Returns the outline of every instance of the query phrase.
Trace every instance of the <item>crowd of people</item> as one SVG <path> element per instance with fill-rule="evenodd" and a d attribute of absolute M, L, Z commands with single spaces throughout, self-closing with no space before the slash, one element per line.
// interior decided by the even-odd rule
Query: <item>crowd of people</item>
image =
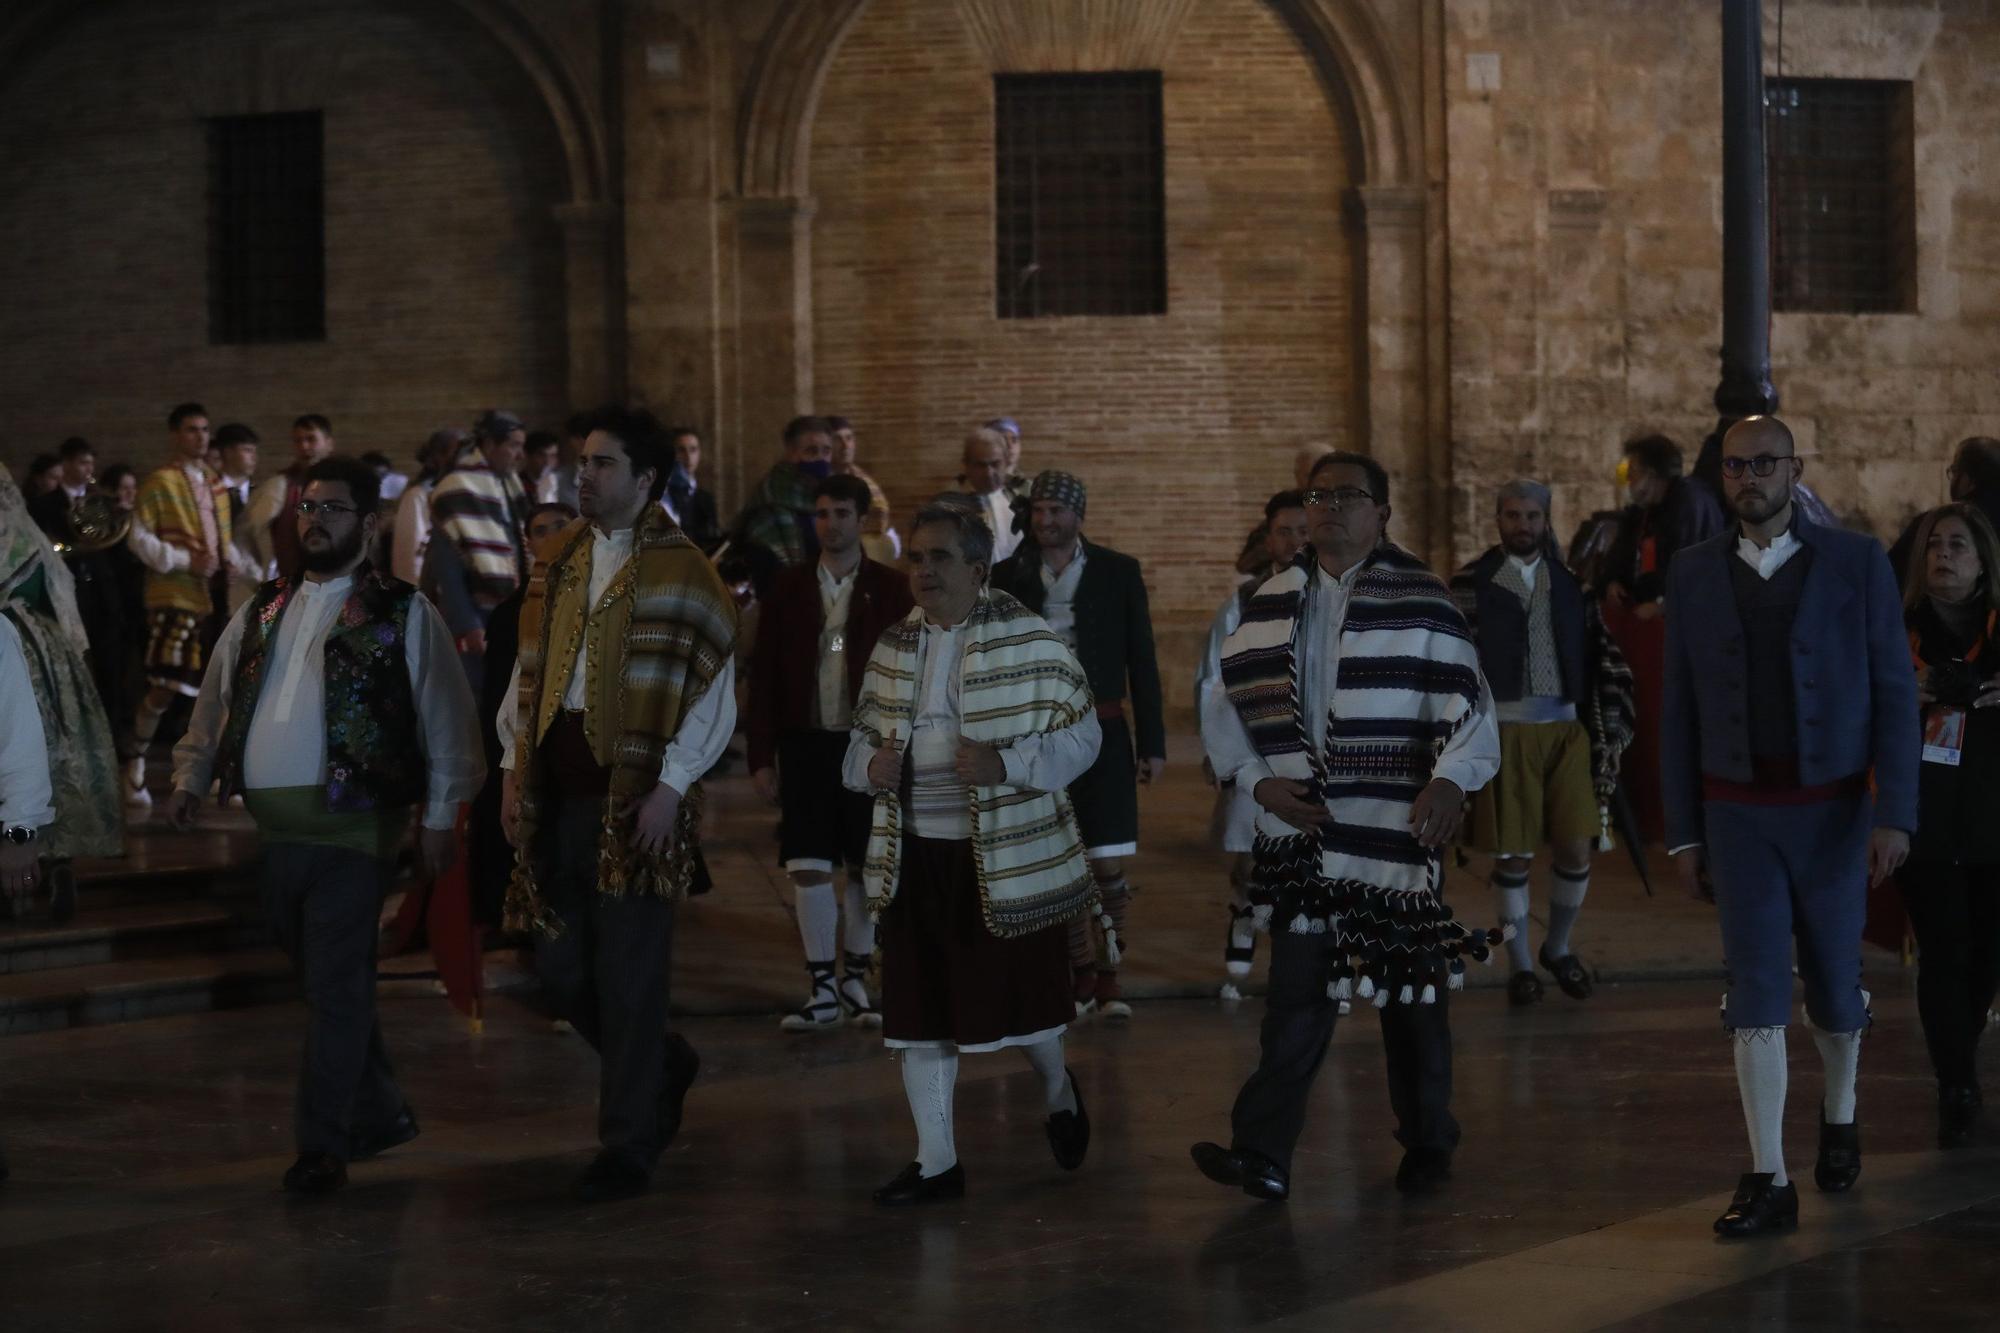
<path fill-rule="evenodd" d="M 1080 1017 L 1132 1018 L 1119 967 L 1136 939 L 1127 869 L 1140 844 L 1140 792 L 1166 765 L 1166 715 L 1141 564 L 1086 536 L 1090 484 L 1072 470 L 1025 471 L 1019 425 L 1000 417 L 965 434 L 958 481 L 897 524 L 842 417 L 794 418 L 776 459 L 726 525 L 701 477 L 700 433 L 612 407 L 537 432 L 504 410 L 428 437 L 408 478 L 377 454 L 346 455 L 323 414 L 294 421 L 290 465 L 259 481 L 257 434 L 186 402 L 169 412 L 164 466 L 107 469 L 76 439 L 0 493 L 0 890 L 75 912 L 71 857 L 116 853 L 126 805 L 152 803 L 148 757 L 187 699 L 167 793 L 171 823 L 190 828 L 204 799 L 242 800 L 266 847 L 263 904 L 302 977 L 311 1017 L 287 1189 L 318 1194 L 419 1132 L 373 1010 L 377 923 L 402 848 L 432 877 L 466 857 L 477 920 L 530 939 L 548 1002 L 600 1054 L 599 1151 L 577 1188 L 596 1201 L 640 1193 L 679 1126 L 700 1055 L 668 1022 L 675 905 L 711 887 L 700 839 L 705 789 L 741 726 L 752 789 L 778 810 L 777 856 L 791 882 L 807 996 L 782 1031 L 874 1028 L 898 1055 L 918 1151 L 874 1196 L 892 1206 L 963 1195 L 952 1113 L 959 1056 L 1016 1047 L 1039 1077 L 1049 1149 L 1066 1171 L 1085 1161 L 1092 1127 L 1063 1040 Z M 1574 943 L 1596 852 L 1618 833 L 1665 843 L 1688 890 L 1715 902 L 1730 978 L 1724 1011 L 1753 1158 L 1717 1231 L 1761 1235 L 1797 1219 L 1781 1141 L 1795 938 L 1808 1027 L 1825 1070 L 1815 1182 L 1840 1194 L 1862 1169 L 1854 1084 L 1868 1013 L 1859 946 L 1869 890 L 1895 878 L 1920 945 L 1919 1012 L 1939 1082 L 1939 1145 L 1967 1143 L 1980 1108 L 1975 1053 L 2000 974 L 2000 849 L 1987 811 L 2000 684 L 1988 644 L 2000 622 L 2000 441 L 1965 440 L 1950 467 L 1953 503 L 1920 516 L 1891 551 L 1830 521 L 1781 420 L 1755 416 L 1711 437 L 1691 471 L 1670 439 L 1632 439 L 1619 467 L 1630 505 L 1588 518 L 1564 553 L 1546 481 L 1519 478 L 1493 495 L 1495 545 L 1446 578 L 1392 541 L 1390 478 L 1366 455 L 1306 450 L 1242 548 L 1196 675 L 1200 730 L 1230 891 L 1220 993 L 1239 998 L 1262 933 L 1271 955 L 1259 1064 L 1234 1102 L 1229 1139 L 1193 1146 L 1202 1173 L 1261 1199 L 1288 1197 L 1292 1155 L 1337 1018 L 1363 1003 L 1378 1011 L 1404 1191 L 1444 1186 L 1461 1131 L 1452 1111 L 1449 1001 L 1469 963 L 1505 953 L 1511 1005 L 1591 998 L 1594 974 Z M 1452 850 L 1487 865 L 1493 925 L 1456 918 L 1441 889 Z M 1547 860 L 1545 931 L 1530 939 L 1536 860 Z"/>

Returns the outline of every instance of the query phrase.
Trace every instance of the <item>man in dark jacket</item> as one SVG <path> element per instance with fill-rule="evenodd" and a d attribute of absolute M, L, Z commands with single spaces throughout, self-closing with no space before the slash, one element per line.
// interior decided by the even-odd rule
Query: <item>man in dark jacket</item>
<path fill-rule="evenodd" d="M 747 696 L 748 761 L 756 791 L 781 809 L 780 856 L 795 888 L 796 918 L 812 983 L 807 1002 L 780 1022 L 785 1032 L 828 1031 L 845 1019 L 862 1027 L 881 1023 L 864 982 L 876 939 L 860 874 L 870 831 L 872 798 L 846 789 L 841 776 L 852 712 L 867 661 L 882 631 L 908 614 L 914 604 L 907 576 L 864 556 L 859 542 L 872 501 L 869 486 L 858 477 L 837 475 L 819 481 L 813 502 L 818 559 L 779 571 L 760 615 Z M 845 918 L 844 975 L 836 982 L 837 937 Z M 837 865 L 846 867 L 844 894 L 837 900 L 832 876 Z"/>
<path fill-rule="evenodd" d="M 1631 677 L 1595 606 L 1556 555 L 1549 524 L 1550 491 L 1535 480 L 1515 480 L 1498 491 L 1497 522 L 1501 541 L 1452 578 L 1453 597 L 1475 634 L 1482 669 L 1496 701 L 1502 757 L 1498 776 L 1474 795 L 1469 828 L 1470 845 L 1492 857 L 1491 879 L 1503 925 L 1511 928 L 1509 998 L 1518 1007 L 1540 1000 L 1544 990 L 1534 971 L 1536 960 L 1574 1000 L 1590 996 L 1591 976 L 1570 947 L 1570 936 L 1588 889 L 1593 843 L 1604 823 L 1600 810 L 1615 784 L 1619 761 L 1631 736 Z M 1528 948 L 1529 871 L 1533 855 L 1546 842 L 1552 850 L 1547 936 L 1536 957 Z"/>
<path fill-rule="evenodd" d="M 1901 865 L 1917 822 L 1918 715 L 1916 688 L 1899 596 L 1884 553 L 1874 538 L 1813 524 L 1797 512 L 1792 486 L 1802 470 L 1790 431 L 1774 417 L 1754 416 L 1733 425 L 1724 439 L 1722 468 L 1736 522 L 1728 532 L 1681 552 L 1669 576 L 1662 770 L 1669 848 L 1692 893 L 1697 851 L 1706 846 L 1730 979 L 1724 1008 L 1754 1159 L 1715 1230 L 1730 1237 L 1762 1234 L 1795 1222 L 1798 1203 L 1782 1157 L 1782 1125 L 1787 1076 L 1784 1030 L 1791 1012 L 1794 939 L 1809 1028 L 1827 1070 L 1815 1180 L 1824 1193 L 1848 1190 L 1861 1170 L 1854 1093 L 1860 1035 L 1869 1022 L 1859 954 L 1868 891 Z"/>
<path fill-rule="evenodd" d="M 1124 875 L 1124 859 L 1137 853 L 1138 785 L 1156 780 L 1166 763 L 1163 706 L 1146 590 L 1139 563 L 1133 558 L 1082 539 L 1086 500 L 1084 483 L 1066 472 L 1045 471 L 1037 476 L 1030 491 L 1032 542 L 995 567 L 991 582 L 1042 616 L 1068 642 L 1087 674 L 1104 736 L 1097 760 L 1068 790 L 1101 899 L 1102 949 L 1094 947 L 1087 918 L 1071 923 L 1071 955 L 1078 1015 L 1098 1009 L 1111 1018 L 1129 1018 L 1131 1010 L 1119 991 L 1117 970 L 1131 892 Z M 1126 728 L 1124 700 L 1130 694 L 1134 729 Z"/>

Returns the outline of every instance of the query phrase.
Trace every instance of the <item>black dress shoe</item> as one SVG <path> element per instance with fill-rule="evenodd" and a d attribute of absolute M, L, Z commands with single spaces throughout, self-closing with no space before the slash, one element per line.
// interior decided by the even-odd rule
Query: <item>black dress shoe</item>
<path fill-rule="evenodd" d="M 1542 984 L 1532 971 L 1525 970 L 1512 973 L 1507 988 L 1509 1003 L 1515 1007 L 1523 1007 L 1537 1003 L 1543 998 L 1544 990 Z"/>
<path fill-rule="evenodd" d="M 1938 1108 L 1938 1147 L 1947 1150 L 1962 1147 L 1971 1142 L 1979 1116 L 1980 1102 L 1978 1089 L 1973 1085 L 1940 1088 Z"/>
<path fill-rule="evenodd" d="M 1415 1194 L 1432 1192 L 1440 1188 L 1451 1179 L 1451 1150 L 1434 1148 L 1415 1148 L 1406 1151 L 1395 1176 L 1395 1185 L 1401 1192 Z"/>
<path fill-rule="evenodd" d="M 659 1133 L 662 1150 L 671 1143 L 682 1125 L 686 1096 L 698 1072 L 700 1063 L 699 1055 L 687 1040 L 678 1033 L 669 1033 L 666 1040 L 665 1073 L 659 1107 Z"/>
<path fill-rule="evenodd" d="M 965 1191 L 965 1175 L 959 1163 L 935 1176 L 924 1177 L 919 1163 L 911 1162 L 889 1182 L 874 1192 L 873 1199 L 880 1206 L 899 1206 L 962 1198 Z"/>
<path fill-rule="evenodd" d="M 1090 1138 L 1090 1124 L 1080 1091 L 1072 1072 L 1064 1068 L 1076 1106 L 1075 1112 L 1061 1111 L 1049 1116 L 1046 1123 L 1047 1136 L 1057 1164 L 1066 1171 L 1077 1170 L 1084 1161 Z"/>
<path fill-rule="evenodd" d="M 291 1168 L 286 1171 L 282 1183 L 284 1191 L 312 1195 L 328 1194 L 343 1188 L 347 1182 L 345 1164 L 331 1154 L 320 1152 L 307 1152 L 300 1155 Z"/>
<path fill-rule="evenodd" d="M 1200 1142 L 1190 1148 L 1191 1157 L 1204 1175 L 1217 1183 L 1239 1188 L 1252 1197 L 1269 1200 L 1285 1200 L 1289 1193 L 1289 1178 L 1283 1168 L 1253 1150 L 1226 1148 L 1212 1142 Z"/>
<path fill-rule="evenodd" d="M 587 1203 L 602 1203 L 630 1198 L 644 1193 L 650 1184 L 650 1173 L 624 1154 L 608 1149 L 600 1152 L 573 1185 L 576 1198 Z"/>
<path fill-rule="evenodd" d="M 1798 1200 L 1796 1184 L 1788 1181 L 1784 1186 L 1773 1186 L 1773 1173 L 1748 1173 L 1741 1176 L 1730 1206 L 1714 1224 L 1714 1230 L 1723 1237 L 1737 1238 L 1765 1234 L 1797 1223 Z"/>
<path fill-rule="evenodd" d="M 350 1161 L 367 1160 L 415 1139 L 421 1132 L 410 1105 L 405 1104 L 391 1121 L 379 1127 L 355 1134 L 351 1141 Z"/>
<path fill-rule="evenodd" d="M 1567 954 L 1555 959 L 1549 958 L 1545 951 L 1538 950 L 1537 957 L 1541 966 L 1551 974 L 1565 995 L 1578 1000 L 1590 998 L 1593 990 L 1593 984 L 1588 970 L 1574 954 Z"/>
<path fill-rule="evenodd" d="M 1858 1141 L 1858 1126 L 1853 1123 L 1834 1125 L 1826 1123 L 1822 1110 L 1818 1151 L 1814 1174 L 1816 1184 L 1822 1192 L 1835 1193 L 1845 1192 L 1853 1186 L 1861 1171 L 1861 1154 Z"/>

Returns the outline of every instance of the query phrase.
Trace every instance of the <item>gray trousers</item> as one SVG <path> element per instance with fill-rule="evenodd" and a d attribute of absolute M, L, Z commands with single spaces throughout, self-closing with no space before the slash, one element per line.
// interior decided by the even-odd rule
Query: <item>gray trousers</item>
<path fill-rule="evenodd" d="M 394 869 L 391 863 L 363 852 L 279 841 L 266 846 L 262 870 L 261 899 L 279 945 L 298 968 L 310 1014 L 297 1098 L 295 1132 L 298 1152 L 322 1152 L 347 1161 L 354 1137 L 386 1127 L 405 1106 L 386 1053 L 376 1013 L 375 996 L 379 912 Z"/>
<path fill-rule="evenodd" d="M 649 895 L 609 896 L 598 892 L 598 846 L 604 807 L 602 799 L 552 800 L 535 848 L 538 881 L 543 897 L 564 926 L 557 938 L 537 937 L 536 966 L 553 1009 L 596 1049 L 601 1058 L 598 1127 L 600 1145 L 650 1172 L 662 1149 L 660 1105 L 665 1079 L 674 903 Z"/>

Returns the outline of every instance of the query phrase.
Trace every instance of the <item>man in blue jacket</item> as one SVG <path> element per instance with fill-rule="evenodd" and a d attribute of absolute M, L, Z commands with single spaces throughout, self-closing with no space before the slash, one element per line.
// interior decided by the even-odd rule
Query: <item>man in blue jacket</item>
<path fill-rule="evenodd" d="M 1901 865 L 1916 823 L 1919 734 L 1915 681 L 1895 582 L 1883 549 L 1870 537 L 1822 527 L 1794 511 L 1793 486 L 1803 471 L 1789 428 L 1772 416 L 1756 416 L 1731 426 L 1723 442 L 1722 472 L 1735 523 L 1722 534 L 1686 549 L 1669 570 L 1662 773 L 1669 848 L 1690 891 L 1703 849 L 1713 873 L 1729 978 L 1724 1010 L 1754 1159 L 1715 1230 L 1728 1237 L 1762 1234 L 1796 1222 L 1798 1194 L 1786 1175 L 1781 1142 L 1794 936 L 1808 1023 L 1826 1070 L 1815 1181 L 1824 1193 L 1848 1190 L 1861 1170 L 1854 1095 L 1859 1039 L 1869 1020 L 1861 979 L 1860 944 L 1867 890 Z"/>

